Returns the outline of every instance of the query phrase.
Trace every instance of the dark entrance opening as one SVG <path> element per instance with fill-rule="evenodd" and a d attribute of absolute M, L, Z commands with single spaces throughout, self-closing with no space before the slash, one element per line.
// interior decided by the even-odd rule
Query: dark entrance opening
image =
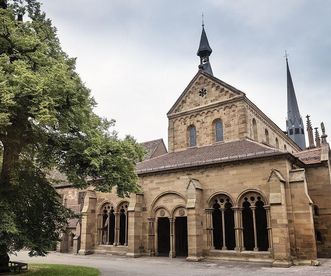
<path fill-rule="evenodd" d="M 158 218 L 158 224 L 157 235 L 158 241 L 158 255 L 161 256 L 169 256 L 170 246 L 170 223 L 168 218 Z"/>
<path fill-rule="evenodd" d="M 243 224 L 243 228 L 244 244 L 245 250 L 253 250 L 254 248 L 254 241 L 255 241 L 254 237 L 254 233 L 253 216 L 252 209 L 250 208 L 251 204 L 249 203 L 247 198 L 245 198 L 245 200 L 243 204 L 242 217 Z"/>
<path fill-rule="evenodd" d="M 119 240 L 119 244 L 121 245 L 125 245 L 126 237 L 126 220 L 127 220 L 124 208 L 122 207 L 120 211 L 120 227 Z"/>
<path fill-rule="evenodd" d="M 221 250 L 223 245 L 223 240 L 222 235 L 223 237 L 222 228 L 222 214 L 220 209 L 220 204 L 216 203 L 218 202 L 216 200 L 215 203 L 213 206 L 214 209 L 212 213 L 213 231 L 214 248 L 217 249 Z"/>
<path fill-rule="evenodd" d="M 188 254 L 188 245 L 187 226 L 187 217 L 176 217 L 175 222 L 175 244 L 176 256 L 187 256 Z"/>
<path fill-rule="evenodd" d="M 255 205 L 256 207 L 255 211 L 256 219 L 256 224 L 257 240 L 257 244 L 259 251 L 267 251 L 269 246 L 268 235 L 267 224 L 267 220 L 266 211 L 263 206 L 264 206 L 264 204 L 261 199 L 260 197 L 256 198 L 258 199 Z"/>

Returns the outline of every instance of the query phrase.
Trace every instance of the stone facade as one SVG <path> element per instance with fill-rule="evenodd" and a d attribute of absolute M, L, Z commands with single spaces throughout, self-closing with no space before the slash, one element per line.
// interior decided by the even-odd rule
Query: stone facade
<path fill-rule="evenodd" d="M 168 154 L 164 150 L 136 165 L 142 192 L 123 199 L 116 196 L 116 192 L 102 193 L 94 190 L 93 186 L 84 191 L 78 191 L 69 186 L 57 188 L 66 205 L 81 213 L 81 220 L 76 222 L 77 229 L 68 229 L 68 233 L 74 233 L 80 248 L 72 251 L 81 254 L 100 252 L 133 256 L 149 255 L 186 256 L 189 261 L 197 261 L 203 258 L 267 262 L 276 266 L 288 267 L 293 264 L 317 264 L 317 256 L 331 257 L 331 204 L 329 199 L 331 194 L 330 151 L 326 141 L 316 150 L 303 151 L 277 126 L 240 91 L 210 75 L 200 70 L 168 113 L 169 124 L 168 135 Z M 79 195 L 84 195 L 84 200 L 79 200 Z M 216 120 L 221 123 L 216 127 Z M 66 240 L 61 245 L 63 250 Z"/>

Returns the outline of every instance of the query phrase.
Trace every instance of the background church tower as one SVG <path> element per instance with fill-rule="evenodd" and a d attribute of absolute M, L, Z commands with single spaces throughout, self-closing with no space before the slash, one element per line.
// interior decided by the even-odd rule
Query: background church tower
<path fill-rule="evenodd" d="M 204 28 L 204 24 L 202 21 L 202 30 L 199 48 L 197 54 L 200 58 L 200 62 L 199 69 L 211 75 L 213 75 L 212 69 L 209 60 L 209 56 L 211 55 L 212 51 L 212 50 L 209 44 L 206 33 Z"/>
<path fill-rule="evenodd" d="M 303 122 L 300 114 L 296 97 L 292 79 L 288 63 L 288 59 L 286 54 L 287 79 L 287 119 L 286 123 L 288 136 L 302 149 L 306 148 L 304 129 Z"/>

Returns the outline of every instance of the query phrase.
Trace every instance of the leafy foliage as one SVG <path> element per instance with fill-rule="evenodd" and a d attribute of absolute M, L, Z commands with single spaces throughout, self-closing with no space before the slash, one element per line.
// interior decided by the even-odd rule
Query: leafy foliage
<path fill-rule="evenodd" d="M 62 50 L 54 28 L 51 22 L 41 10 L 39 2 L 35 0 L 11 0 L 5 9 L 4 1 L 0 0 L 0 151 L 1 156 L 0 195 L 0 246 L 8 251 L 27 247 L 31 249 L 31 254 L 44 254 L 57 239 L 70 213 L 59 203 L 57 195 L 46 176 L 48 170 L 57 170 L 66 175 L 69 181 L 78 187 L 86 187 L 92 183 L 97 190 L 107 192 L 116 187 L 119 196 L 126 196 L 139 190 L 135 168 L 136 162 L 141 160 L 144 152 L 131 136 L 123 140 L 119 139 L 114 131 L 108 130 L 114 126 L 114 122 L 98 117 L 93 111 L 96 104 L 89 91 L 75 71 L 75 59 L 68 57 Z"/>

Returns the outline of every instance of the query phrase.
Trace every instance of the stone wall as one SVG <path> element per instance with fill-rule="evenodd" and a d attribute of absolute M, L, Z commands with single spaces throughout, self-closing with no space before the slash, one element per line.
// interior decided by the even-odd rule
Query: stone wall
<path fill-rule="evenodd" d="M 307 169 L 308 190 L 314 205 L 313 207 L 314 211 L 315 234 L 317 242 L 318 256 L 321 257 L 331 257 L 331 200 L 330 196 L 331 192 L 331 185 L 328 166 L 327 162 L 324 162 L 323 165 L 317 166 L 312 166 Z"/>

